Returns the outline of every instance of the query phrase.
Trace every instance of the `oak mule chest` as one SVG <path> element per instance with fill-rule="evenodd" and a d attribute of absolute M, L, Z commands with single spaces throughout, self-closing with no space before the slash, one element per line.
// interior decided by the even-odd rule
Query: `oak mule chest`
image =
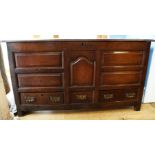
<path fill-rule="evenodd" d="M 114 40 L 110 39 L 96 40 L 88 40 L 80 39 L 78 40 L 49 40 L 27 41 L 8 41 L 7 44 L 12 81 L 15 99 L 17 106 L 18 115 L 22 115 L 22 112 L 27 111 L 41 110 L 80 109 L 84 108 L 89 109 L 93 108 L 100 109 L 111 107 L 133 106 L 136 111 L 140 110 L 142 100 L 145 78 L 146 74 L 151 40 Z"/>

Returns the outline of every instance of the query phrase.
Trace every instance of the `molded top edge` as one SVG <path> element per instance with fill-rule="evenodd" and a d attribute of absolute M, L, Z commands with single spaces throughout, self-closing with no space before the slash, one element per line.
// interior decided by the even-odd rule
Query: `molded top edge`
<path fill-rule="evenodd" d="M 96 42 L 105 41 L 140 41 L 151 42 L 155 42 L 155 40 L 151 39 L 40 39 L 36 40 L 32 39 L 33 40 L 3 40 L 0 42 L 40 42 L 51 41 L 58 42 L 62 41 L 60 42 L 64 41 L 62 42 L 69 41 L 89 41 L 87 42 L 92 41 Z"/>

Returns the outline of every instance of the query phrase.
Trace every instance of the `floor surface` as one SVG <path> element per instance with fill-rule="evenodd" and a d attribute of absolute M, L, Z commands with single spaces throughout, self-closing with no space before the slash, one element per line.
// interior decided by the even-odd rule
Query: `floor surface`
<path fill-rule="evenodd" d="M 129 107 L 120 109 L 99 110 L 89 111 L 39 111 L 31 113 L 27 113 L 27 114 L 19 118 L 21 120 L 155 120 L 155 103 L 152 103 L 148 104 L 142 104 L 141 111 L 135 111 L 134 112 L 133 107 Z"/>

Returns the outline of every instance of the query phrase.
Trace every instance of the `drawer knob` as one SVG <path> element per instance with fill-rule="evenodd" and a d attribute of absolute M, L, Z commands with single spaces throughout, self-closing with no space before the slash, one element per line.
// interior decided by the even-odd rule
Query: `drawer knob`
<path fill-rule="evenodd" d="M 82 101 L 87 99 L 87 95 L 76 95 L 76 97 L 77 99 Z"/>
<path fill-rule="evenodd" d="M 114 95 L 112 94 L 104 94 L 104 99 L 112 99 Z"/>
<path fill-rule="evenodd" d="M 126 97 L 129 98 L 134 98 L 136 95 L 136 93 L 126 93 Z"/>
<path fill-rule="evenodd" d="M 60 102 L 60 96 L 50 96 L 49 98 L 52 103 L 56 103 Z"/>
<path fill-rule="evenodd" d="M 35 97 L 27 96 L 29 97 L 25 97 L 25 102 L 28 103 L 32 103 L 36 101 L 36 98 Z"/>

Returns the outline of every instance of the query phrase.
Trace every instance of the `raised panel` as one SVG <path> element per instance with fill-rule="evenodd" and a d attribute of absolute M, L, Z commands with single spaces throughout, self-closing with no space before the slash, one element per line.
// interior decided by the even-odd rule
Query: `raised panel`
<path fill-rule="evenodd" d="M 64 74 L 18 74 L 18 81 L 19 87 L 62 87 L 63 85 L 63 77 L 62 75 Z"/>
<path fill-rule="evenodd" d="M 102 71 L 100 80 L 101 86 L 112 86 L 116 85 L 114 86 L 121 85 L 140 85 L 141 83 L 141 72 L 128 71 L 124 72 L 103 72 Z"/>
<path fill-rule="evenodd" d="M 71 86 L 92 86 L 94 85 L 95 71 L 95 62 L 93 61 L 91 61 L 84 57 L 78 57 L 80 58 L 76 58 L 78 59 L 76 60 L 72 62 L 71 61 L 70 68 L 70 73 L 71 77 L 69 78 L 71 78 L 70 83 Z"/>
<path fill-rule="evenodd" d="M 15 53 L 15 58 L 16 66 L 17 68 L 28 67 L 55 67 L 55 68 L 57 67 L 62 68 L 63 66 L 62 52 L 50 52 L 42 53 L 37 52 L 33 53 Z"/>
<path fill-rule="evenodd" d="M 106 52 L 102 52 L 101 62 L 102 66 L 102 67 L 111 66 L 131 66 L 144 65 L 144 52 L 142 51 L 110 51 Z"/>

